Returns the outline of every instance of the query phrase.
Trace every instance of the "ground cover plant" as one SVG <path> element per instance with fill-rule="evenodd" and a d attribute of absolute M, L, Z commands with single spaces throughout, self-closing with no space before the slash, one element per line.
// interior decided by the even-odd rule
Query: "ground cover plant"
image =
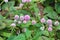
<path fill-rule="evenodd" d="M 60 0 L 0 0 L 0 40 L 60 40 Z"/>

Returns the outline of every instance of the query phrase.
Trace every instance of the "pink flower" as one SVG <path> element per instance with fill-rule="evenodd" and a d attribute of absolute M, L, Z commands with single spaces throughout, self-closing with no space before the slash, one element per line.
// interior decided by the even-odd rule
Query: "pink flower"
<path fill-rule="evenodd" d="M 52 20 L 48 19 L 47 22 L 48 25 L 52 25 Z"/>
<path fill-rule="evenodd" d="M 8 2 L 8 0 L 4 0 L 4 2 Z"/>
<path fill-rule="evenodd" d="M 26 0 L 26 2 L 31 2 L 31 0 Z"/>
<path fill-rule="evenodd" d="M 23 21 L 24 20 L 24 16 L 20 16 L 20 20 Z"/>
<path fill-rule="evenodd" d="M 26 21 L 30 20 L 30 16 L 29 15 L 25 15 L 24 18 Z"/>
<path fill-rule="evenodd" d="M 22 0 L 23 3 L 27 2 L 25 1 L 27 0 Z"/>
<path fill-rule="evenodd" d="M 41 21 L 41 23 L 45 23 L 46 20 L 43 18 L 39 21 Z"/>
<path fill-rule="evenodd" d="M 13 23 L 9 26 L 15 27 L 16 25 L 17 24 Z"/>
<path fill-rule="evenodd" d="M 32 20 L 32 25 L 36 24 L 36 21 L 34 20 Z"/>
<path fill-rule="evenodd" d="M 28 22 L 26 21 L 25 19 L 23 22 L 24 24 Z"/>
<path fill-rule="evenodd" d="M 48 31 L 52 31 L 52 27 L 48 27 Z"/>
<path fill-rule="evenodd" d="M 24 4 L 21 3 L 19 6 L 21 8 L 22 8 Z"/>
<path fill-rule="evenodd" d="M 56 26 L 60 25 L 59 24 L 59 22 L 57 21 L 53 24 Z"/>
<path fill-rule="evenodd" d="M 17 15 L 15 15 L 14 19 L 17 20 L 19 19 L 19 16 Z"/>
<path fill-rule="evenodd" d="M 31 0 L 22 0 L 23 3 L 27 2 L 31 2 Z"/>

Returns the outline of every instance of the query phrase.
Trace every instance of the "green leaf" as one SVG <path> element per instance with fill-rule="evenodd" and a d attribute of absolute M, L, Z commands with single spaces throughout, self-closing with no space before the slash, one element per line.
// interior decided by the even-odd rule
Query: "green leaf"
<path fill-rule="evenodd" d="M 14 1 L 10 1 L 10 2 L 3 4 L 2 7 L 3 10 L 7 10 L 11 8 L 9 7 L 13 7 L 15 3 Z"/>
<path fill-rule="evenodd" d="M 6 24 L 1 22 L 0 23 L 0 30 L 4 29 L 6 26 Z"/>
<path fill-rule="evenodd" d="M 44 8 L 44 13 L 51 13 L 53 10 L 53 8 L 49 6 L 48 6 Z"/>
<path fill-rule="evenodd" d="M 55 28 L 58 30 L 60 30 L 60 25 Z"/>
<path fill-rule="evenodd" d="M 13 39 L 14 40 L 26 40 L 25 37 L 25 35 L 23 34 L 19 34 L 18 36 Z"/>
<path fill-rule="evenodd" d="M 15 1 L 10 1 L 9 3 L 8 1 L 8 6 L 10 6 L 10 7 L 15 5 Z"/>
<path fill-rule="evenodd" d="M 57 19 L 58 16 L 56 12 L 52 11 L 46 15 L 48 16 L 48 17 L 52 19 Z"/>
<path fill-rule="evenodd" d="M 55 6 L 56 11 L 60 14 L 60 3 L 56 3 Z"/>
<path fill-rule="evenodd" d="M 0 14 L 0 20 L 4 19 L 3 18 L 2 14 L 1 16 Z"/>
<path fill-rule="evenodd" d="M 42 27 L 41 23 L 36 23 L 35 26 L 38 27 Z"/>
<path fill-rule="evenodd" d="M 0 39 L 0 40 L 4 40 L 1 36 Z"/>
<path fill-rule="evenodd" d="M 31 37 L 31 31 L 27 29 L 25 33 L 26 37 L 27 38 Z"/>
<path fill-rule="evenodd" d="M 43 33 L 43 35 L 49 36 L 49 32 L 46 30 L 44 30 Z"/>
<path fill-rule="evenodd" d="M 12 40 L 17 36 L 12 36 L 7 39 L 8 40 Z"/>
<path fill-rule="evenodd" d="M 26 24 L 22 23 L 21 26 L 22 28 L 27 27 L 28 27 L 32 24 L 31 23 L 29 20 Z"/>
<path fill-rule="evenodd" d="M 53 9 L 52 7 L 48 6 L 44 9 L 44 13 L 47 13 L 47 16 L 52 19 L 57 19 L 58 15 L 57 14 Z"/>
<path fill-rule="evenodd" d="M 5 37 L 10 37 L 11 35 L 11 33 L 6 32 L 2 32 L 2 34 L 0 34 L 1 35 Z"/>
<path fill-rule="evenodd" d="M 60 39 L 60 30 L 57 30 L 56 33 L 57 38 Z"/>
<path fill-rule="evenodd" d="M 50 40 L 48 37 L 43 36 L 41 37 L 45 40 Z"/>
<path fill-rule="evenodd" d="M 60 17 L 58 17 L 58 20 L 60 20 Z"/>
<path fill-rule="evenodd" d="M 37 40 L 42 34 L 42 31 L 38 30 L 40 31 L 37 30 L 35 33 L 34 38 L 33 36 L 33 40 Z"/>

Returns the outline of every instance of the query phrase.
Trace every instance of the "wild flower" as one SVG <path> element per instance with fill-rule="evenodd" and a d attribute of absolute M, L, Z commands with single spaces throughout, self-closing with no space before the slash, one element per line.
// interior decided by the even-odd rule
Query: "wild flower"
<path fill-rule="evenodd" d="M 48 27 L 48 31 L 52 31 L 52 27 Z"/>
<path fill-rule="evenodd" d="M 60 25 L 59 24 L 59 22 L 57 21 L 53 24 L 56 26 Z"/>
<path fill-rule="evenodd" d="M 36 24 L 36 21 L 34 20 L 32 20 L 32 25 Z"/>
<path fill-rule="evenodd" d="M 29 15 L 25 15 L 24 17 L 24 21 L 25 19 L 26 21 L 30 20 L 30 16 Z"/>
<path fill-rule="evenodd" d="M 17 24 L 13 23 L 9 26 L 15 27 L 16 25 Z"/>
<path fill-rule="evenodd" d="M 24 16 L 20 16 L 20 20 L 23 21 L 24 20 Z"/>
<path fill-rule="evenodd" d="M 41 23 L 45 23 L 46 20 L 43 18 L 39 21 L 41 21 Z"/>
<path fill-rule="evenodd" d="M 19 16 L 17 15 L 15 15 L 14 19 L 17 20 L 19 19 Z"/>

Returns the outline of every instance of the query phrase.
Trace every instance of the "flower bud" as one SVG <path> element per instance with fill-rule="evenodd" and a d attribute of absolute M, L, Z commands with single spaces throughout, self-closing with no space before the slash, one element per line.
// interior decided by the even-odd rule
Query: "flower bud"
<path fill-rule="evenodd" d="M 7 3 L 8 1 L 9 0 L 5 0 L 3 1 Z"/>
<path fill-rule="evenodd" d="M 52 20 L 48 19 L 47 22 L 48 25 L 52 25 Z"/>
<path fill-rule="evenodd" d="M 42 30 L 44 30 L 44 26 L 39 28 L 41 29 L 40 30 L 44 31 Z"/>
<path fill-rule="evenodd" d="M 17 15 L 15 15 L 14 19 L 17 20 L 19 19 L 19 16 Z"/>
<path fill-rule="evenodd" d="M 25 15 L 24 18 L 26 21 L 30 20 L 30 16 L 29 15 Z"/>
<path fill-rule="evenodd" d="M 24 20 L 23 23 L 26 24 L 27 22 L 28 21 Z"/>
<path fill-rule="evenodd" d="M 39 21 L 41 21 L 41 23 L 45 23 L 46 20 L 43 18 Z"/>
<path fill-rule="evenodd" d="M 18 24 L 21 24 L 21 21 L 18 21 Z"/>
<path fill-rule="evenodd" d="M 13 23 L 9 26 L 15 27 L 16 25 L 17 24 Z"/>
<path fill-rule="evenodd" d="M 36 21 L 34 20 L 32 20 L 32 25 L 36 24 Z"/>
<path fill-rule="evenodd" d="M 14 22 L 17 22 L 17 20 L 14 20 Z"/>
<path fill-rule="evenodd" d="M 22 8 L 24 4 L 21 3 L 19 6 L 21 8 Z"/>
<path fill-rule="evenodd" d="M 23 27 L 22 32 L 26 32 L 26 30 L 28 29 L 24 28 Z"/>
<path fill-rule="evenodd" d="M 47 25 L 50 27 L 52 27 L 52 25 Z"/>
<path fill-rule="evenodd" d="M 48 27 L 48 31 L 52 31 L 52 27 Z"/>
<path fill-rule="evenodd" d="M 24 20 L 24 16 L 20 16 L 20 20 L 23 21 Z"/>
<path fill-rule="evenodd" d="M 59 24 L 59 22 L 57 21 L 53 24 L 56 26 L 60 25 Z"/>
<path fill-rule="evenodd" d="M 16 30 L 18 31 L 15 33 L 20 34 L 20 30 Z"/>
<path fill-rule="evenodd" d="M 27 0 L 22 0 L 23 3 L 27 2 L 25 1 Z"/>

